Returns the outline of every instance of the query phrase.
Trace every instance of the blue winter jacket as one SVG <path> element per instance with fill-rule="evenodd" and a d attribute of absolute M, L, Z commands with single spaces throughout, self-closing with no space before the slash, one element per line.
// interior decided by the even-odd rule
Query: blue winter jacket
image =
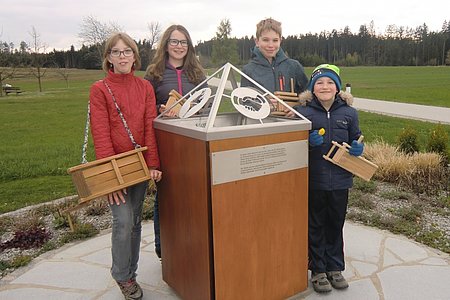
<path fill-rule="evenodd" d="M 305 74 L 303 66 L 296 60 L 288 58 L 282 49 L 280 48 L 271 64 L 269 62 L 262 54 L 258 48 L 254 47 L 251 61 L 243 67 L 242 71 L 247 75 L 272 93 L 276 91 L 284 91 L 291 92 L 290 78 L 294 78 L 294 92 L 299 93 L 305 90 L 307 86 L 308 80 L 307 76 Z M 241 86 L 254 86 L 251 82 L 242 75 L 241 82 Z M 282 83 L 282 87 L 280 87 L 280 78 Z"/>
<path fill-rule="evenodd" d="M 353 183 L 353 175 L 349 172 L 338 166 L 324 159 L 323 155 L 327 154 L 332 145 L 332 140 L 342 144 L 343 141 L 349 144 L 360 137 L 359 121 L 357 111 L 351 106 L 353 99 L 352 95 L 341 91 L 336 97 L 329 111 L 326 111 L 313 93 L 306 91 L 300 95 L 301 101 L 306 101 L 306 105 L 296 106 L 293 108 L 312 122 L 312 127 L 311 131 L 325 128 L 324 143 L 319 146 L 309 148 L 309 186 L 310 190 L 338 190 L 351 188 Z"/>

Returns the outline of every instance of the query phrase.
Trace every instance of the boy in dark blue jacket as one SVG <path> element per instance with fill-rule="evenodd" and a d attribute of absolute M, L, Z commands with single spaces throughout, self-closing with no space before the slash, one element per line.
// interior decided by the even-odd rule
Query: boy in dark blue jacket
<path fill-rule="evenodd" d="M 351 144 L 349 154 L 356 156 L 362 155 L 364 144 L 356 142 L 361 134 L 357 111 L 351 106 L 353 99 L 351 94 L 340 91 L 342 83 L 339 74 L 339 67 L 332 65 L 324 64 L 317 67 L 313 72 L 308 86 L 308 90 L 300 95 L 300 101 L 305 103 L 293 108 L 312 122 L 312 130 L 309 136 L 309 214 L 308 218 L 309 268 L 311 272 L 311 281 L 316 292 L 331 292 L 331 286 L 337 289 L 345 289 L 349 285 L 341 273 L 345 269 L 343 235 L 343 229 L 347 208 L 349 188 L 353 185 L 353 174 L 322 158 L 332 146 L 332 141 Z M 318 129 L 325 128 L 325 133 L 321 136 Z"/>

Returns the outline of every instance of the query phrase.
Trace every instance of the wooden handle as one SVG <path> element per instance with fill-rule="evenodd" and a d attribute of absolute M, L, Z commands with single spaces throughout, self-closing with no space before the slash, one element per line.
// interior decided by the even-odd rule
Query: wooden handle
<path fill-rule="evenodd" d="M 288 92 L 279 91 L 275 91 L 274 94 L 277 96 L 286 96 L 297 97 L 297 94 L 296 93 Z"/>
<path fill-rule="evenodd" d="M 361 143 L 364 137 L 365 136 L 361 135 L 360 136 L 357 141 L 359 143 Z"/>

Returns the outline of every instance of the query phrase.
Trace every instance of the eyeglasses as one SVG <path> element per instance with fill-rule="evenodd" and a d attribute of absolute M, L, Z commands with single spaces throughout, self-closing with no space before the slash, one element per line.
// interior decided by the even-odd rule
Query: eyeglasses
<path fill-rule="evenodd" d="M 169 39 L 168 42 L 169 45 L 174 46 L 178 46 L 178 44 L 181 44 L 182 47 L 188 47 L 188 42 L 189 41 L 185 40 Z"/>
<path fill-rule="evenodd" d="M 134 53 L 135 52 L 131 49 L 126 49 L 122 51 L 117 49 L 113 49 L 109 51 L 109 54 L 114 57 L 118 57 L 122 54 L 126 57 L 131 57 Z"/>

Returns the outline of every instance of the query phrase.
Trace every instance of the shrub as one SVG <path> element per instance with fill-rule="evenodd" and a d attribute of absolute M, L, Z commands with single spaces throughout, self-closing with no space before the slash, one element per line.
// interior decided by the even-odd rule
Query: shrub
<path fill-rule="evenodd" d="M 446 164 L 449 162 L 449 155 L 448 151 L 447 146 L 449 142 L 449 137 L 442 124 L 437 124 L 429 133 L 428 140 L 426 145 L 426 149 L 428 152 L 432 152 L 440 154 L 444 159 L 443 163 Z"/>
<path fill-rule="evenodd" d="M 13 238 L 4 242 L 0 244 L 0 252 L 6 249 L 14 248 L 27 249 L 33 248 L 37 248 L 41 246 L 50 239 L 51 234 L 43 227 L 32 227 L 34 228 L 29 228 L 25 230 L 19 230 L 15 232 Z"/>
<path fill-rule="evenodd" d="M 62 239 L 61 237 L 61 241 L 63 244 L 76 240 L 82 240 L 97 235 L 100 231 L 92 225 L 90 224 L 77 223 L 75 226 L 75 230 L 73 232 L 69 232 L 63 235 Z"/>
<path fill-rule="evenodd" d="M 447 181 L 447 176 L 443 165 L 441 155 L 434 153 L 422 153 L 406 154 L 399 151 L 397 147 L 392 146 L 382 141 L 366 144 L 364 156 L 379 166 L 373 177 L 382 181 L 397 183 L 415 192 L 420 193 L 425 192 L 431 194 L 437 192 L 441 189 L 446 187 Z"/>
<path fill-rule="evenodd" d="M 407 128 L 403 128 L 399 135 L 397 140 L 399 147 L 400 151 L 409 154 L 417 152 L 419 152 L 418 138 L 418 134 L 416 130 L 412 128 L 408 127 Z"/>

